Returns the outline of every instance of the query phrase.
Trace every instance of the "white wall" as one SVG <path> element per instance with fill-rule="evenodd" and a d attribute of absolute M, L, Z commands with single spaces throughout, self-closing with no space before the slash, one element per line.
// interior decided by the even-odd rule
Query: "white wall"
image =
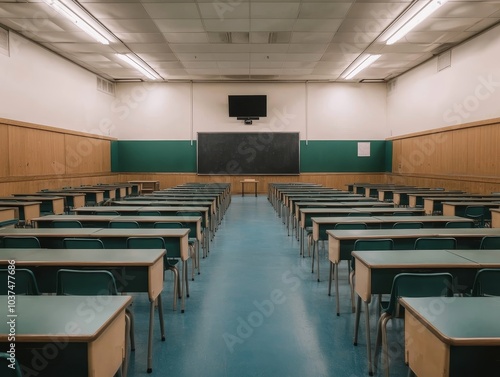
<path fill-rule="evenodd" d="M 112 131 L 113 126 L 111 121 L 113 97 L 97 90 L 96 76 L 91 73 L 14 33 L 10 33 L 10 56 L 0 54 L 0 117 L 10 119 L 29 122 L 96 134 L 109 135 Z"/>
<path fill-rule="evenodd" d="M 438 72 L 436 58 L 397 78 L 393 89 L 388 91 L 387 105 L 388 111 L 388 127 L 394 136 L 452 125 L 500 117 L 500 26 L 499 26 L 453 49 L 451 53 L 451 66 Z"/>
<path fill-rule="evenodd" d="M 183 84 L 169 83 L 152 83 L 150 84 L 118 84 L 116 108 L 114 121 L 118 126 L 112 134 L 121 140 L 152 140 L 156 139 L 177 140 L 185 140 L 196 139 L 197 132 L 299 132 L 301 140 L 338 140 L 383 139 L 389 136 L 386 125 L 386 88 L 384 84 L 292 83 L 188 83 Z M 250 126 L 235 118 L 229 118 L 227 99 L 229 94 L 267 94 L 268 116 L 256 121 Z"/>

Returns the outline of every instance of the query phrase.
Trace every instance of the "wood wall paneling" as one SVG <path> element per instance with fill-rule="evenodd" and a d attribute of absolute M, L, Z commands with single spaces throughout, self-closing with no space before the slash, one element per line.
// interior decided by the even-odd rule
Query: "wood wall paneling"
<path fill-rule="evenodd" d="M 0 178 L 9 176 L 9 145 L 8 126 L 0 123 Z"/>
<path fill-rule="evenodd" d="M 66 173 L 71 174 L 110 172 L 111 168 L 110 153 L 110 142 L 106 140 L 96 139 L 88 137 L 72 135 L 65 135 L 65 167 Z"/>

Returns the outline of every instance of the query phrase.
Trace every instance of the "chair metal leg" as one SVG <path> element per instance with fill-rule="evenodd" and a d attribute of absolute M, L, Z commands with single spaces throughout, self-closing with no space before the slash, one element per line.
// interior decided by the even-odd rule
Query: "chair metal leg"
<path fill-rule="evenodd" d="M 127 313 L 125 316 L 125 356 L 123 360 L 122 366 L 120 371 L 122 376 L 125 377 L 127 376 L 128 367 L 129 359 L 129 347 L 130 341 L 131 321 L 130 317 Z"/>
<path fill-rule="evenodd" d="M 416 374 L 410 369 L 412 368 L 408 368 L 408 373 L 407 377 L 416 377 Z"/>
<path fill-rule="evenodd" d="M 385 377 L 389 377 L 389 359 L 388 346 L 387 329 L 387 325 L 388 321 L 392 318 L 388 315 L 383 318 L 381 323 L 382 341 L 382 346 L 383 350 L 382 355 L 382 363 L 383 361 L 382 367 L 384 371 L 384 375 Z"/>
<path fill-rule="evenodd" d="M 314 247 L 313 250 L 311 261 L 311 273 L 314 273 L 314 266 L 315 256 Z"/>
<path fill-rule="evenodd" d="M 382 321 L 386 314 L 384 312 L 379 318 L 379 320 L 377 324 L 377 331 L 375 347 L 374 354 L 374 363 L 373 361 L 374 368 L 374 372 L 376 375 L 378 368 L 378 358 L 381 350 L 382 342 Z"/>
<path fill-rule="evenodd" d="M 355 310 L 355 306 L 354 291 L 354 280 L 355 272 L 356 271 L 352 270 L 349 275 L 349 279 L 351 296 L 351 305 L 352 311 L 354 314 Z"/>
<path fill-rule="evenodd" d="M 328 290 L 328 296 L 331 296 L 331 288 L 333 276 L 333 263 L 331 262 L 329 262 L 329 273 Z"/>
<path fill-rule="evenodd" d="M 130 308 L 127 308 L 126 311 L 130 319 L 130 339 L 131 351 L 135 351 L 135 320 L 133 312 Z"/>
<path fill-rule="evenodd" d="M 317 241 L 314 242 L 313 253 L 316 252 L 317 262 L 317 281 L 320 282 L 320 263 L 319 246 L 319 242 Z"/>

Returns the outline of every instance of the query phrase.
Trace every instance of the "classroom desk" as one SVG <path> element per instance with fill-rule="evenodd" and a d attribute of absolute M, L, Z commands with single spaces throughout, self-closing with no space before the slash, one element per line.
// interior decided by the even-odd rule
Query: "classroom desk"
<path fill-rule="evenodd" d="M 104 190 L 96 189 L 91 189 L 83 187 L 79 187 L 81 188 L 75 188 L 63 189 L 62 191 L 64 192 L 84 194 L 85 196 L 85 200 L 86 204 L 89 203 L 88 205 L 92 204 L 95 205 L 104 202 Z M 52 191 L 47 191 L 48 193 L 52 193 Z"/>
<path fill-rule="evenodd" d="M 14 208 L 12 207 L 8 208 L 0 207 L 0 227 L 6 226 L 8 225 L 17 224 L 19 217 L 19 212 L 18 208 Z"/>
<path fill-rule="evenodd" d="M 65 212 L 65 205 L 66 203 L 64 198 L 59 196 L 53 196 L 33 194 L 28 195 L 14 194 L 12 197 L 0 198 L 0 200 L 17 200 L 31 202 L 41 202 L 40 207 L 40 212 L 52 213 L 55 215 L 59 215 Z"/>
<path fill-rule="evenodd" d="M 255 197 L 257 197 L 257 188 L 259 181 L 255 180 L 241 180 L 240 183 L 241 183 L 242 197 L 244 197 L 245 191 L 244 189 L 245 185 L 245 184 L 250 183 L 254 184 L 254 189 Z"/>
<path fill-rule="evenodd" d="M 427 197 L 422 198 L 423 200 L 425 212 L 427 214 L 431 214 L 435 211 L 443 211 L 443 203 L 446 202 L 490 202 L 495 201 L 496 197 L 499 201 L 500 198 L 494 196 L 492 197 L 482 197 L 464 196 L 460 197 L 440 196 L 431 197 L 425 196 Z"/>
<path fill-rule="evenodd" d="M 127 187 L 121 185 L 105 184 L 96 184 L 98 185 L 87 186 L 83 186 L 98 189 L 113 190 L 114 194 L 113 193 L 114 197 L 111 199 L 115 199 L 117 200 L 123 198 L 127 196 Z"/>
<path fill-rule="evenodd" d="M 399 186 L 395 185 L 391 186 L 390 185 L 388 186 L 384 186 L 372 188 L 369 191 L 376 190 L 377 194 L 375 195 L 374 196 L 371 192 L 370 195 L 378 198 L 378 200 L 383 201 L 392 201 L 393 199 L 393 191 L 397 190 L 408 189 L 413 189 L 416 187 L 412 186 Z"/>
<path fill-rule="evenodd" d="M 489 199 L 500 199 L 497 195 L 493 195 L 473 194 L 464 192 L 452 192 L 444 191 L 446 192 L 426 193 L 417 193 L 409 194 L 409 207 L 424 206 L 425 204 L 424 198 L 435 198 L 438 200 L 438 204 L 440 204 L 440 200 L 442 197 L 442 201 L 462 201 L 467 200 L 472 201 L 481 201 Z"/>
<path fill-rule="evenodd" d="M 19 216 L 19 220 L 23 220 L 27 223 L 30 223 L 32 218 L 39 217 L 40 215 L 40 208 L 41 202 L 37 201 L 38 202 L 30 202 L 24 201 L 26 202 L 18 201 L 17 202 L 11 201 L 0 201 L 0 207 L 13 208 L 17 209 Z"/>
<path fill-rule="evenodd" d="M 500 297 L 456 297 L 452 299 L 442 299 L 438 301 L 434 298 L 400 298 L 400 305 L 405 308 L 405 360 L 415 375 L 429 377 L 489 377 L 495 375 L 500 368 L 498 355 L 500 351 L 500 323 L 497 316 L 500 311 Z"/>
<path fill-rule="evenodd" d="M 491 217 L 491 227 L 494 228 L 500 228 L 500 209 L 496 208 L 492 208 L 490 209 Z"/>
<path fill-rule="evenodd" d="M 128 181 L 128 183 L 135 184 L 139 185 L 139 195 L 147 192 L 151 192 L 156 191 L 160 189 L 160 186 L 159 181 L 155 180 L 134 180 L 132 181 Z"/>
<path fill-rule="evenodd" d="M 17 295 L 16 300 L 16 357 L 19 363 L 31 369 L 43 362 L 46 368 L 36 368 L 37 377 L 71 376 L 76 377 L 88 377 L 113 376 L 121 367 L 125 350 L 125 310 L 131 301 L 131 296 L 106 296 L 105 300 L 96 300 L 96 296 L 29 296 Z M 0 322 L 0 348 L 7 351 L 9 328 L 8 321 L 4 320 Z M 0 296 L 0 307 L 7 308 L 8 296 Z M 35 354 L 33 350 L 40 351 Z"/>
<path fill-rule="evenodd" d="M 480 268 L 479 264 L 469 259 L 464 258 L 447 250 L 415 250 L 352 251 L 352 255 L 356 260 L 355 290 L 357 297 L 356 314 L 354 336 L 354 344 L 357 345 L 358 327 L 362 300 L 364 305 L 365 315 L 367 353 L 370 375 L 373 371 L 371 352 L 369 305 L 373 294 L 390 294 L 393 280 L 397 274 L 404 272 L 448 272 L 452 274 L 457 287 L 461 287 L 463 292 L 472 287 L 476 273 Z"/>
<path fill-rule="evenodd" d="M 185 224 L 195 236 L 197 243 L 197 251 L 199 245 L 203 245 L 202 222 L 202 218 L 199 216 L 125 216 L 127 217 L 116 215 L 51 215 L 47 216 L 43 216 L 32 220 L 36 227 L 41 228 L 52 228 L 52 222 L 56 220 L 61 221 L 68 221 L 75 220 L 80 222 L 84 228 L 94 228 L 99 227 L 108 228 L 110 221 L 135 221 L 139 224 L 140 228 L 153 228 L 155 222 L 180 222 Z M 200 272 L 199 265 L 198 263 L 198 272 Z"/>
<path fill-rule="evenodd" d="M 414 244 L 417 238 L 424 237 L 453 237 L 457 239 L 457 249 L 479 249 L 480 243 L 484 236 L 500 236 L 500 229 L 478 228 L 423 228 L 421 229 L 389 229 L 345 230 L 326 230 L 328 237 L 328 248 L 330 265 L 329 288 L 329 292 L 331 292 L 331 287 L 332 277 L 338 277 L 338 264 L 343 260 L 351 260 L 351 253 L 353 250 L 355 241 L 361 239 L 378 239 L 385 238 L 394 240 L 394 249 L 403 250 L 409 250 L 414 248 Z M 335 278 L 335 286 L 336 294 L 338 297 L 338 279 Z M 337 313 L 340 312 L 337 305 Z"/>
<path fill-rule="evenodd" d="M 59 196 L 65 198 L 65 204 L 66 208 L 75 208 L 85 206 L 85 193 L 78 193 L 62 191 L 52 191 L 50 192 L 37 192 L 36 195 L 39 196 Z"/>
<path fill-rule="evenodd" d="M 459 193 L 463 194 L 463 191 L 447 191 L 438 189 L 422 188 L 417 189 L 412 189 L 393 191 L 393 201 L 395 205 L 408 206 L 409 204 L 409 194 L 417 194 L 424 193 L 428 194 L 437 193 Z"/>
<path fill-rule="evenodd" d="M 161 299 L 161 293 L 163 289 L 163 278 L 164 270 L 163 257 L 165 253 L 165 249 L 111 249 L 106 251 L 91 249 L 87 250 L 63 249 L 0 249 L 0 266 L 4 260 L 15 259 L 17 268 L 26 268 L 31 270 L 35 275 L 40 291 L 44 293 L 55 293 L 57 285 L 57 271 L 62 268 L 75 269 L 86 269 L 90 268 L 109 271 L 113 273 L 118 291 L 130 293 L 147 293 L 150 303 L 150 316 L 148 346 L 148 371 L 152 369 L 152 354 L 153 318 L 156 300 L 158 299 L 161 335 L 163 341 L 165 337 Z"/>
<path fill-rule="evenodd" d="M 61 214 L 65 213 L 65 198 L 56 196 L 30 195 L 22 195 L 18 194 L 10 197 L 0 197 L 0 201 L 20 201 L 37 202 L 41 202 L 40 207 L 41 212 L 56 214 Z"/>
<path fill-rule="evenodd" d="M 443 215 L 448 216 L 464 216 L 465 214 L 466 207 L 471 206 L 482 206 L 486 208 L 500 208 L 500 201 L 493 201 L 475 201 L 455 202 L 451 201 L 447 202 L 443 202 Z"/>
<path fill-rule="evenodd" d="M 23 228 L 9 229 L 5 228 L 0 230 L 0 244 L 4 236 L 33 236 L 38 238 L 42 247 L 47 248 L 62 248 L 62 240 L 65 238 L 99 238 L 104 244 L 105 248 L 110 249 L 121 249 L 126 248 L 126 240 L 130 237 L 159 237 L 163 238 L 170 257 L 177 258 L 181 260 L 182 267 L 180 272 L 182 285 L 181 306 L 181 312 L 185 311 L 185 297 L 187 293 L 187 261 L 190 257 L 189 253 L 188 242 L 189 229 L 113 229 L 91 228 Z"/>
<path fill-rule="evenodd" d="M 312 226 L 312 217 L 330 217 L 347 216 L 351 213 L 355 212 L 370 213 L 373 215 L 380 215 L 389 216 L 395 213 L 405 213 L 410 212 L 416 214 L 422 213 L 423 209 L 393 208 L 394 207 L 384 208 L 366 208 L 362 207 L 358 208 L 351 207 L 349 208 L 304 208 L 300 210 L 300 220 L 299 225 L 300 229 L 299 233 L 300 251 L 300 255 L 303 255 L 304 246 L 303 244 L 305 235 L 304 234 L 306 227 Z"/>

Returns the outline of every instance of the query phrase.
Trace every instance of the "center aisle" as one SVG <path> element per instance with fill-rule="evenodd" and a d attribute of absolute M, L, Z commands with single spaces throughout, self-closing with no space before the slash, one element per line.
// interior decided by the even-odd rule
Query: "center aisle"
<path fill-rule="evenodd" d="M 265 196 L 253 197 L 233 196 L 232 202 L 216 235 L 208 258 L 202 260 L 202 272 L 190 286 L 190 293 L 184 314 L 172 311 L 170 286 L 163 293 L 167 341 L 161 344 L 158 340 L 158 325 L 155 317 L 155 349 L 153 375 L 179 377 L 201 376 L 205 377 L 306 376 L 327 376 L 350 377 L 367 375 L 366 350 L 363 340 L 365 332 L 360 332 L 360 343 L 357 348 L 352 345 L 354 314 L 343 312 L 339 318 L 334 313 L 334 298 L 327 295 L 328 262 L 323 250 L 321 257 L 323 281 L 318 283 L 310 268 L 311 259 L 299 257 L 298 241 L 289 235 Z M 136 354 L 128 376 L 147 375 L 140 361 L 144 359 Z M 348 307 L 347 270 L 341 268 L 342 298 L 344 309 Z M 167 283 L 171 284 L 171 275 L 167 272 Z"/>

